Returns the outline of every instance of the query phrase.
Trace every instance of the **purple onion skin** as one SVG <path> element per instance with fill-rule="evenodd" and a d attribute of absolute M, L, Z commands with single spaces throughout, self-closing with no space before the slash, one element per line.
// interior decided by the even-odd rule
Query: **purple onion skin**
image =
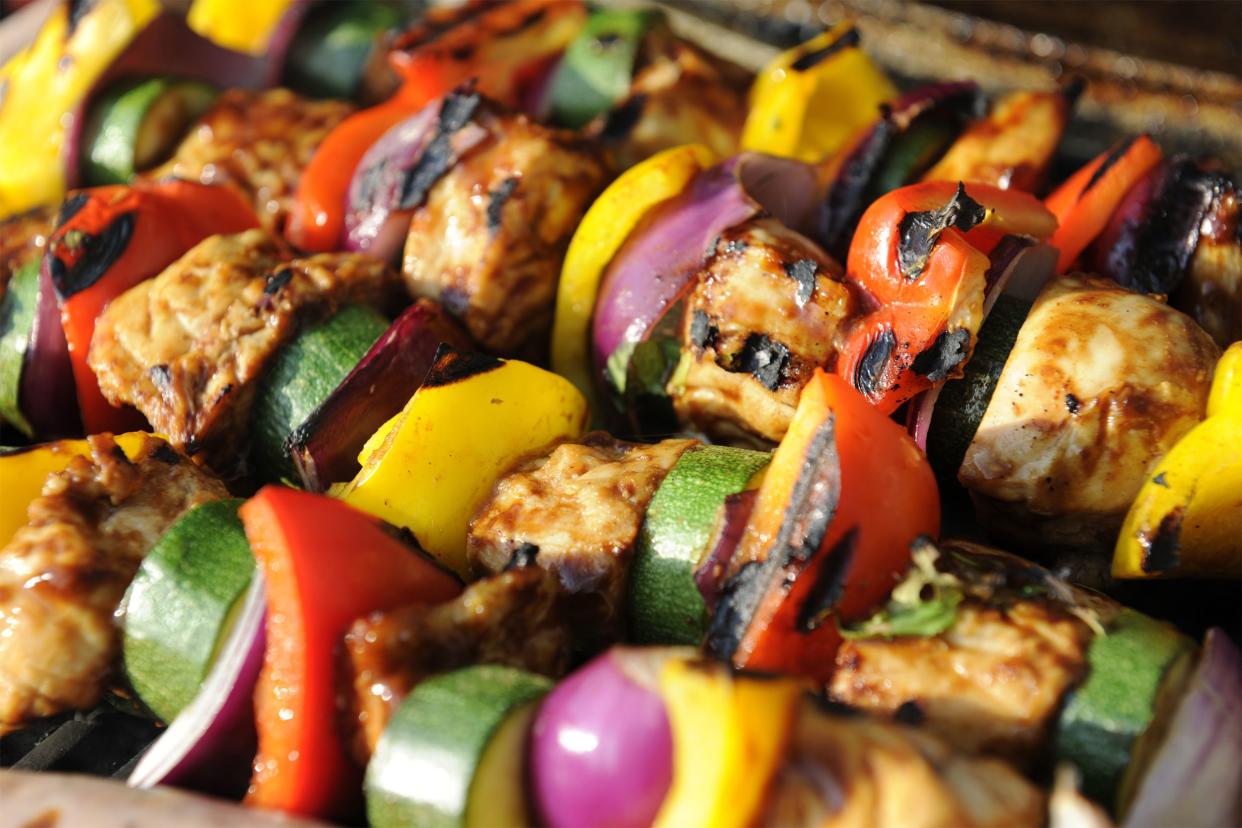
<path fill-rule="evenodd" d="M 673 752 L 672 735 L 664 704 L 658 695 L 627 676 L 624 663 L 627 658 L 643 658 L 642 651 L 615 647 L 586 665 L 556 687 L 543 702 L 532 727 L 530 758 L 532 796 L 538 820 L 552 828 L 631 828 L 653 823 L 672 781 Z"/>
<path fill-rule="evenodd" d="M 723 504 L 724 512 L 716 543 L 694 573 L 695 582 L 709 610 L 714 611 L 724 586 L 726 572 L 743 535 L 759 493 L 757 489 L 750 489 L 726 496 Z"/>
<path fill-rule="evenodd" d="M 1150 764 L 1121 824 L 1126 827 L 1165 825 L 1242 825 L 1242 805 L 1238 793 L 1242 786 L 1242 661 L 1237 648 L 1220 627 L 1208 630 L 1199 663 L 1190 680 L 1171 723 L 1170 732 Z"/>
<path fill-rule="evenodd" d="M 624 344 L 642 342 L 664 313 L 686 290 L 715 239 L 723 232 L 765 210 L 795 229 L 806 227 L 815 209 L 815 169 L 799 162 L 744 152 L 700 174 L 681 194 L 656 208 L 626 241 L 609 266 L 600 288 L 593 325 L 594 366 L 602 377 L 610 355 Z"/>
<path fill-rule="evenodd" d="M 464 351 L 474 349 L 469 336 L 433 302 L 421 300 L 404 311 L 314 413 L 290 437 L 289 453 L 304 485 L 309 491 L 324 491 L 330 483 L 351 480 L 360 468 L 357 456 L 366 440 L 385 422 L 402 408 L 422 383 L 442 342 Z"/>
<path fill-rule="evenodd" d="M 20 406 L 39 439 L 54 439 L 82 435 L 83 428 L 78 412 L 78 402 L 69 351 L 62 324 L 59 304 L 48 268 L 48 259 L 45 255 L 40 270 L 37 306 L 30 344 L 24 360 L 19 390 Z"/>

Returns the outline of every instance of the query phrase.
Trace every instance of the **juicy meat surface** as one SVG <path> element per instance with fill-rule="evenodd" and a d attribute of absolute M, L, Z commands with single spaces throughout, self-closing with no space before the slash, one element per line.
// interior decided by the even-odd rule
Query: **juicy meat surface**
<path fill-rule="evenodd" d="M 645 38 L 628 97 L 616 106 L 603 127 L 603 140 L 613 146 L 620 167 L 627 168 L 662 150 L 688 143 L 704 144 L 718 157 L 725 158 L 736 154 L 747 111 L 746 92 L 751 79 L 746 71 L 711 55 L 665 30 L 657 28 Z"/>
<path fill-rule="evenodd" d="M 1032 762 L 1046 745 L 1049 724 L 1057 717 L 1063 695 L 1085 675 L 1085 650 L 1090 634 L 1085 623 L 1045 601 L 1027 600 L 999 609 L 971 599 L 958 607 L 955 624 L 939 636 L 847 639 L 838 652 L 837 668 L 829 691 L 834 699 L 871 712 L 895 715 L 905 705 L 912 705 L 928 729 L 963 751 L 996 755 L 1016 764 Z"/>
<path fill-rule="evenodd" d="M 488 134 L 430 189 L 425 203 L 414 212 L 404 250 L 402 271 L 411 295 L 435 299 L 463 322 L 475 340 L 490 351 L 507 354 L 542 351 L 551 321 L 555 294 L 565 250 L 583 214 L 606 183 L 607 169 L 593 147 L 572 133 L 546 128 L 521 115 L 499 115 L 486 109 L 475 120 Z"/>
<path fill-rule="evenodd" d="M 912 828 L 969 828 L 1033 826 L 1045 824 L 1045 804 L 1042 792 L 1001 760 L 966 756 L 928 732 L 887 722 L 829 714 L 814 709 L 814 702 L 807 701 L 797 724 L 786 764 L 777 774 L 766 813 L 760 822 L 766 825 L 814 825 L 823 828 L 861 828 L 896 825 Z"/>
<path fill-rule="evenodd" d="M 339 673 L 354 753 L 364 765 L 393 713 L 418 682 L 431 675 L 475 664 L 499 664 L 558 678 L 569 669 L 572 633 L 562 610 L 563 592 L 553 576 L 535 567 L 514 569 L 473 583 L 456 599 L 437 606 L 414 605 L 387 612 L 374 613 L 355 622 L 344 639 L 344 667 Z"/>
<path fill-rule="evenodd" d="M 74 457 L 63 471 L 50 475 L 40 496 L 28 507 L 28 522 L 0 552 L 0 715 L 0 731 L 38 717 L 95 705 L 106 686 L 120 639 L 112 616 L 143 558 L 167 528 L 187 509 L 228 495 L 223 485 L 157 438 L 148 437 L 129 460 L 108 434 L 89 437 L 92 458 Z"/>
<path fill-rule="evenodd" d="M 25 265 L 41 256 L 54 226 L 58 208 L 49 206 L 28 211 L 0 222 L 0 302 L 4 298 L 8 284 L 14 274 Z"/>
<path fill-rule="evenodd" d="M 739 225 L 722 234 L 688 297 L 681 333 L 683 352 L 689 355 L 688 372 L 672 378 L 668 388 L 681 423 L 724 439 L 746 434 L 777 442 L 788 428 L 801 389 L 817 366 L 831 367 L 835 363 L 837 333 L 856 305 L 842 280 L 842 269 L 813 243 L 773 218 L 758 218 Z"/>
<path fill-rule="evenodd" d="M 533 556 L 534 564 L 556 574 L 566 591 L 582 598 L 578 607 L 587 629 L 605 638 L 614 637 L 621 620 L 633 546 L 649 503 L 662 479 L 694 440 L 671 439 L 652 445 L 629 443 L 601 434 L 589 435 L 583 444 L 564 443 L 547 455 L 524 462 L 498 482 L 493 493 L 473 519 L 467 539 L 467 553 L 471 566 L 481 573 L 503 572 L 518 555 Z"/>
<path fill-rule="evenodd" d="M 89 359 L 105 396 L 115 404 L 132 404 L 177 447 L 192 454 L 207 450 L 210 464 L 223 469 L 236 467 L 244 453 L 250 408 L 262 374 L 280 348 L 297 334 L 299 326 L 326 318 L 346 303 L 390 307 L 401 293 L 399 277 L 389 266 L 362 254 L 334 253 L 293 260 L 281 240 L 263 231 L 253 230 L 237 235 L 209 237 L 153 279 L 140 283 L 113 301 L 98 319 Z"/>
<path fill-rule="evenodd" d="M 1020 332 L 957 476 L 983 506 L 979 515 L 987 530 L 1021 548 L 1037 544 L 1058 547 L 1111 548 L 1121 521 L 1152 465 L 1203 416 L 1218 348 L 1193 320 L 1152 297 L 1128 291 L 1109 281 L 1073 275 L 1053 282 L 1040 294 Z"/>
<path fill-rule="evenodd" d="M 312 101 L 283 88 L 257 92 L 232 88 L 220 94 L 210 109 L 198 120 L 167 163 L 147 174 L 150 178 L 177 177 L 207 184 L 230 183 L 240 189 L 253 206 L 265 229 L 282 232 L 296 186 L 313 153 L 329 132 L 354 109 L 349 103 L 334 100 Z"/>

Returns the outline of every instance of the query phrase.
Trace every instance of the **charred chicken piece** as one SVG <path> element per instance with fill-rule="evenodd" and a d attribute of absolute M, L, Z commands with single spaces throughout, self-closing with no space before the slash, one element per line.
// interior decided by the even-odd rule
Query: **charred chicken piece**
<path fill-rule="evenodd" d="M 568 670 L 573 634 L 563 610 L 564 595 L 555 577 L 535 567 L 518 568 L 473 583 L 456 599 L 434 607 L 417 605 L 371 615 L 355 622 L 346 636 L 343 655 L 344 667 L 340 672 L 354 754 L 364 766 L 390 718 L 413 687 L 427 676 L 474 664 L 500 664 L 558 678 Z"/>
<path fill-rule="evenodd" d="M 933 609 L 949 614 L 941 631 L 885 629 L 882 613 L 844 641 L 829 690 L 833 700 L 917 725 L 968 753 L 992 755 L 1029 770 L 1042 759 L 1065 696 L 1087 675 L 1087 649 L 1094 634 L 1089 620 L 1099 624 L 1112 618 L 1118 607 L 1048 576 L 1047 571 L 1015 557 L 970 544 L 949 541 L 938 550 L 929 543 L 915 549 L 915 566 L 893 595 L 908 603 L 921 602 L 930 619 Z"/>
<path fill-rule="evenodd" d="M 258 92 L 235 89 L 222 92 L 211 108 L 194 125 L 168 162 L 146 175 L 153 178 L 177 177 L 209 184 L 229 183 L 239 188 L 253 206 L 264 227 L 278 233 L 283 230 L 292 197 L 301 176 L 316 149 L 329 132 L 353 110 L 350 104 L 339 101 L 312 101 L 283 88 Z"/>
<path fill-rule="evenodd" d="M 966 756 L 933 735 L 912 727 L 818 711 L 808 699 L 796 726 L 788 759 L 776 777 L 762 825 L 814 825 L 823 828 L 866 828 L 870 826 L 901 825 L 913 828 L 975 828 L 1043 825 L 1046 814 L 1043 794 L 1004 761 Z"/>
<path fill-rule="evenodd" d="M 998 383 L 957 477 L 972 494 L 985 530 L 1016 548 L 1045 552 L 1111 550 L 1122 519 L 1153 464 L 1203 416 L 1218 349 L 1193 320 L 1153 297 L 1126 290 L 1109 281 L 1074 275 L 1050 283 L 1035 302 L 999 377 Z M 1106 569 L 1108 556 L 1095 556 Z"/>
<path fill-rule="evenodd" d="M 662 150 L 688 143 L 701 143 L 720 157 L 728 157 L 737 151 L 747 112 L 746 92 L 751 79 L 745 70 L 711 55 L 675 35 L 665 26 L 655 26 L 643 40 L 628 98 L 617 105 L 601 125 L 601 138 L 614 149 L 618 165 L 627 168 Z"/>
<path fill-rule="evenodd" d="M 0 222 L 0 300 L 3 300 L 9 281 L 18 270 L 41 256 L 55 224 L 57 209 L 53 207 L 44 207 L 29 211 Z"/>
<path fill-rule="evenodd" d="M 467 541 L 467 556 L 475 571 L 498 573 L 515 564 L 534 564 L 555 574 L 566 591 L 574 596 L 572 611 L 582 629 L 599 642 L 615 641 L 622 628 L 624 600 L 634 543 L 649 503 L 660 482 L 693 440 L 671 439 L 652 445 L 623 442 L 604 434 L 592 434 L 581 444 L 562 444 L 547 455 L 524 462 L 498 482 L 492 495 L 472 520 Z"/>
<path fill-rule="evenodd" d="M 279 349 L 295 335 L 299 327 L 330 316 L 344 304 L 366 304 L 384 308 L 393 307 L 401 295 L 399 275 L 381 262 L 361 254 L 332 253 L 294 260 L 282 241 L 264 231 L 254 230 L 235 235 L 209 237 L 154 278 L 139 284 L 112 302 L 100 317 L 91 343 L 90 362 L 105 396 L 115 404 L 130 404 L 141 410 L 158 433 L 165 434 L 176 447 L 192 454 L 206 451 L 206 459 L 214 468 L 233 469 L 243 456 L 250 407 L 263 371 Z"/>
<path fill-rule="evenodd" d="M 816 367 L 830 367 L 835 363 L 837 333 L 857 305 L 842 279 L 842 269 L 811 241 L 772 218 L 757 218 L 724 232 L 705 264 L 688 298 L 681 333 L 685 373 L 676 373 L 667 386 L 680 422 L 724 440 L 745 437 L 779 441 L 790 423 L 800 390 Z"/>
<path fill-rule="evenodd" d="M 435 299 L 462 321 L 472 336 L 488 351 L 538 356 L 546 346 L 557 282 L 565 250 L 583 214 L 606 183 L 608 170 L 592 145 L 571 133 L 543 127 L 523 115 L 504 113 L 495 105 L 485 101 L 474 111 L 469 129 L 480 131 L 468 152 L 430 188 L 423 204 L 414 212 L 404 249 L 402 271 L 411 295 Z"/>
<path fill-rule="evenodd" d="M 29 505 L 28 522 L 0 552 L 0 682 L 0 732 L 31 719 L 96 705 L 107 685 L 120 640 L 112 615 L 145 555 L 178 516 L 197 505 L 228 496 L 224 486 L 158 438 L 148 437 L 130 461 L 108 434 L 89 437 L 92 457 L 75 457 L 63 471 L 50 475 L 40 496 Z"/>

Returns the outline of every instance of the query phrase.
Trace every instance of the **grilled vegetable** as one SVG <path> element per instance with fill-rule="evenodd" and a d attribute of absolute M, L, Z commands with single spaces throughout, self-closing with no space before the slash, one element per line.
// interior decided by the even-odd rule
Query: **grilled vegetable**
<path fill-rule="evenodd" d="M 16 531 L 27 522 L 27 506 L 39 496 L 49 475 L 63 470 L 72 458 L 79 456 L 90 457 L 91 451 L 86 440 L 62 440 L 19 448 L 0 449 L 0 488 L 5 494 L 0 500 L 0 548 L 6 546 Z M 115 441 L 130 458 L 144 443 L 147 435 L 137 432 L 117 435 Z"/>
<path fill-rule="evenodd" d="M 314 97 L 352 99 L 358 93 L 365 69 L 385 33 L 397 27 L 401 20 L 401 12 L 393 5 L 375 0 L 359 0 L 349 3 L 325 3 L 311 10 L 297 32 L 290 47 L 284 69 L 284 82 L 295 90 Z"/>
<path fill-rule="evenodd" d="M 289 454 L 290 442 L 296 433 L 339 386 L 387 329 L 388 321 L 374 309 L 360 305 L 348 305 L 325 322 L 307 328 L 280 350 L 261 382 L 255 400 L 251 433 L 256 466 L 264 478 L 271 480 L 294 477 L 295 471 Z"/>
<path fill-rule="evenodd" d="M 673 659 L 660 671 L 659 692 L 666 705 L 671 728 L 674 754 L 672 786 L 653 824 L 657 828 L 672 828 L 690 824 L 720 828 L 751 825 L 759 821 L 766 794 L 787 750 L 803 685 L 786 678 L 750 676 L 732 673 L 725 665 Z"/>
<path fill-rule="evenodd" d="M 190 123 L 208 109 L 216 93 L 209 84 L 163 77 L 152 77 L 115 84 L 92 103 L 83 139 L 82 178 L 87 186 L 127 183 L 135 173 L 149 169 L 169 157 Z"/>
<path fill-rule="evenodd" d="M 335 723 L 334 648 L 354 620 L 367 613 L 416 602 L 437 603 L 460 593 L 460 582 L 393 537 L 376 522 L 344 504 L 324 497 L 269 485 L 240 507 L 246 535 L 267 585 L 268 605 L 267 638 L 264 662 L 255 695 L 259 751 L 246 803 L 308 816 L 353 818 L 359 804 L 361 773 L 351 762 Z"/>
<path fill-rule="evenodd" d="M 0 418 L 29 437 L 33 437 L 33 429 L 22 412 L 20 390 L 23 371 L 34 325 L 38 301 L 39 275 L 39 261 L 32 261 L 14 273 L 0 302 Z"/>
<path fill-rule="evenodd" d="M 237 798 L 245 791 L 256 747 L 254 691 L 264 661 L 265 643 L 266 590 L 262 577 L 250 577 L 249 587 L 236 600 L 228 617 L 228 629 L 217 643 L 212 665 L 194 696 L 154 744 L 143 753 L 127 782 L 133 788 L 175 785 Z M 247 571 L 253 573 L 254 559 L 249 557 Z"/>
<path fill-rule="evenodd" d="M 1157 732 L 1156 721 L 1168 717 L 1174 700 L 1180 697 L 1195 648 L 1193 643 L 1168 625 L 1131 610 L 1122 610 L 1093 641 L 1088 652 L 1089 673 L 1084 683 L 1069 695 L 1058 720 L 1055 737 L 1057 758 L 1072 762 L 1082 775 L 1083 791 L 1115 812 L 1120 808 L 1119 793 L 1129 783 L 1126 778 L 1133 757 L 1141 750 L 1145 734 Z"/>
<path fill-rule="evenodd" d="M 933 474 L 912 440 L 839 377 L 819 370 L 804 389 L 793 421 L 767 469 L 750 521 L 727 569 L 729 577 L 706 639 L 709 651 L 741 668 L 786 672 L 826 681 L 832 672 L 832 659 L 841 639 L 835 621 L 847 622 L 870 613 L 895 584 L 908 563 L 911 543 L 920 535 L 935 535 L 939 528 L 939 503 Z M 884 507 L 883 498 L 902 504 L 898 511 Z"/>
<path fill-rule="evenodd" d="M 442 342 L 461 350 L 469 347 L 468 337 L 432 301 L 420 300 L 405 310 L 357 363 L 337 386 L 288 438 L 288 452 L 303 486 L 312 491 L 322 491 L 332 483 L 348 481 L 360 471 L 358 455 L 369 436 L 398 412 L 422 383 L 433 363 L 435 354 Z"/>
<path fill-rule="evenodd" d="M 234 51 L 253 54 L 275 53 L 281 54 L 301 18 L 304 6 L 292 0 L 268 0 L 262 3 L 255 3 L 248 0 L 193 0 L 188 10 L 187 23 L 196 32 L 215 43 Z"/>
<path fill-rule="evenodd" d="M 658 690 L 660 671 L 671 659 L 686 658 L 688 653 L 675 649 L 645 649 L 614 647 L 554 687 L 541 706 L 532 727 L 530 750 L 530 780 L 538 823 L 560 828 L 594 825 L 604 828 L 651 825 L 665 798 L 672 780 L 673 745 L 668 716 Z"/>
<path fill-rule="evenodd" d="M 628 93 L 640 46 L 647 30 L 659 21 L 659 14 L 650 9 L 628 10 L 599 9 L 593 12 L 577 36 L 567 47 L 549 82 L 548 98 L 549 118 L 559 126 L 577 129 L 609 110 Z"/>
<path fill-rule="evenodd" d="M 126 676 L 144 704 L 165 723 L 171 723 L 193 700 L 211 669 L 221 645 L 228 636 L 237 605 L 253 577 L 254 563 L 237 510 L 241 500 L 214 501 L 191 510 L 174 523 L 145 557 L 125 597 L 123 654 Z"/>
<path fill-rule="evenodd" d="M 1121 141 L 1076 172 L 1047 197 L 1045 204 L 1057 219 L 1057 229 L 1049 242 L 1060 250 L 1058 272 L 1063 273 L 1070 269 L 1083 251 L 1106 227 L 1112 214 L 1130 189 L 1161 161 L 1162 153 L 1147 135 Z"/>
<path fill-rule="evenodd" d="M 980 231 L 1023 234 L 1042 239 L 1051 235 L 1055 227 L 1054 217 L 1030 196 L 979 184 L 928 182 L 900 189 L 874 203 L 864 215 L 850 249 L 846 276 L 869 294 L 879 307 L 858 321 L 841 351 L 840 373 L 882 410 L 890 412 L 917 393 L 957 376 L 972 353 L 985 310 L 986 276 L 990 262 L 973 241 Z"/>
<path fill-rule="evenodd" d="M 465 826 L 483 828 L 532 825 L 525 787 L 526 745 L 537 703 L 551 687 L 548 679 L 511 668 L 481 665 L 424 680 L 411 693 L 387 727 L 367 770 L 367 813 L 369 824 L 378 828 L 423 828 L 433 826 Z"/>
<path fill-rule="evenodd" d="M 661 483 L 647 510 L 636 548 L 629 581 L 630 628 L 633 639 L 639 642 L 698 645 L 707 629 L 707 609 L 695 580 L 695 571 L 702 565 L 719 522 L 726 497 L 755 485 L 754 480 L 771 459 L 770 454 L 722 446 L 695 446 L 684 452 Z"/>
<path fill-rule="evenodd" d="M 300 180 L 287 231 L 291 241 L 301 249 L 317 252 L 337 249 L 345 228 L 345 205 L 350 182 L 363 156 L 385 132 L 468 79 L 478 76 L 478 91 L 505 105 L 517 105 L 522 95 L 521 83 L 543 68 L 549 58 L 562 50 L 576 34 L 587 13 L 577 0 L 522 0 L 503 4 L 477 3 L 430 13 L 399 38 L 389 60 L 403 80 L 400 90 L 385 103 L 357 113 L 344 121 L 324 140 Z"/>
<path fill-rule="evenodd" d="M 612 260 L 647 213 L 681 193 L 693 178 L 711 165 L 715 160 L 707 149 L 698 145 L 686 145 L 659 153 L 631 168 L 616 179 L 596 200 L 584 216 L 570 243 L 561 272 L 551 344 L 551 359 L 553 370 L 572 381 L 582 394 L 592 397 L 595 386 L 590 361 L 589 329 L 601 283 Z"/>
<path fill-rule="evenodd" d="M 137 284 L 156 275 L 199 241 L 213 234 L 239 232 L 259 224 L 251 208 L 231 189 L 174 180 L 97 188 L 72 195 L 62 207 L 57 227 L 49 240 L 45 261 L 56 295 L 40 294 L 41 305 L 58 302 L 85 432 L 122 431 L 137 418 L 107 403 L 87 359 L 96 320 L 109 302 Z M 31 364 L 44 371 L 40 352 L 31 354 Z"/>
<path fill-rule="evenodd" d="M 1237 442 L 1242 430 L 1242 343 L 1233 343 L 1216 364 L 1204 420 L 1180 438 L 1149 473 L 1127 513 L 1113 553 L 1112 574 L 1120 578 L 1182 577 L 1236 578 L 1242 565 L 1242 548 L 1237 540 L 1242 536 L 1242 453 Z"/>
<path fill-rule="evenodd" d="M 843 23 L 778 56 L 758 74 L 750 91 L 750 107 L 742 137 L 742 149 L 793 158 L 810 163 L 821 162 L 837 151 L 860 129 L 873 122 L 882 105 L 897 97 L 897 92 L 890 81 L 861 48 L 858 30 L 851 25 Z"/>
<path fill-rule="evenodd" d="M 441 349 L 429 374 L 401 411 L 372 436 L 358 457 L 363 469 L 349 484 L 332 491 L 355 507 L 412 531 L 422 545 L 442 564 L 463 575 L 467 573 L 465 547 L 468 524 L 501 473 L 523 456 L 581 434 L 587 415 L 586 402 L 570 383 L 556 375 L 520 361 L 503 361 L 482 355 L 460 353 L 446 346 Z"/>

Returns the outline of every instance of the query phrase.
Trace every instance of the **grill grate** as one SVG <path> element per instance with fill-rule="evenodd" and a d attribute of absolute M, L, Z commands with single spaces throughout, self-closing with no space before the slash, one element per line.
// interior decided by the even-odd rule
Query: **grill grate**
<path fill-rule="evenodd" d="M 162 731 L 162 727 L 154 722 L 127 714 L 105 704 L 88 712 L 67 713 L 41 720 L 18 731 L 0 737 L 0 768 L 30 771 L 51 771 L 81 773 L 126 778 L 144 751 Z"/>

